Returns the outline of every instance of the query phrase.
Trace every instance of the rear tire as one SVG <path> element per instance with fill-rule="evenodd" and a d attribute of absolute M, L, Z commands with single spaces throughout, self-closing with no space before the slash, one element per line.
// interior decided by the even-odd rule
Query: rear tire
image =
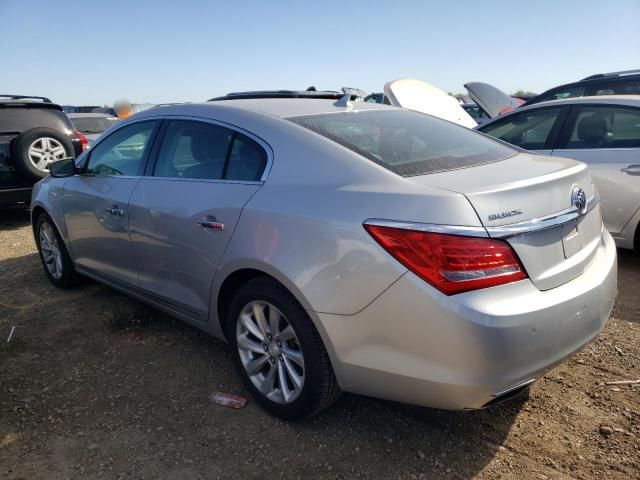
<path fill-rule="evenodd" d="M 332 404 L 338 398 L 340 391 L 327 352 L 319 334 L 307 313 L 288 290 L 275 280 L 267 277 L 260 277 L 249 281 L 238 290 L 232 301 L 228 317 L 228 335 L 232 349 L 232 355 L 245 384 L 258 404 L 273 415 L 286 420 L 300 420 L 317 414 Z"/>
<path fill-rule="evenodd" d="M 34 128 L 23 133 L 14 140 L 12 151 L 12 160 L 17 170 L 24 176 L 32 180 L 37 181 L 45 177 L 49 174 L 48 169 L 48 165 L 53 162 L 73 155 L 74 149 L 71 140 L 61 133 L 51 128 Z"/>
<path fill-rule="evenodd" d="M 38 216 L 35 225 L 35 238 L 41 261 L 46 274 L 50 282 L 55 286 L 59 288 L 68 288 L 72 286 L 76 283 L 78 277 L 64 243 L 54 223 L 48 214 L 43 213 Z"/>

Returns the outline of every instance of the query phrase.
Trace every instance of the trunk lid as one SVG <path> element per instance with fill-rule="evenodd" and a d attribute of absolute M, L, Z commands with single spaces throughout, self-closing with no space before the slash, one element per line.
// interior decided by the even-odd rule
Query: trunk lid
<path fill-rule="evenodd" d="M 508 159 L 481 166 L 409 178 L 414 182 L 464 194 L 475 209 L 481 222 L 487 229 L 492 237 L 504 237 L 515 250 L 534 285 L 541 290 L 547 290 L 561 285 L 582 274 L 600 244 L 602 223 L 598 205 L 583 214 L 578 214 L 573 204 L 573 192 L 576 187 L 582 188 L 587 200 L 595 197 L 595 189 L 585 164 L 567 159 L 520 153 Z M 549 219 L 563 213 L 561 224 Z M 544 224 L 547 228 L 539 229 Z M 526 231 L 519 230 L 526 227 Z"/>
<path fill-rule="evenodd" d="M 473 101 L 485 110 L 490 117 L 495 117 L 501 114 L 506 113 L 515 109 L 522 103 L 499 89 L 489 84 L 481 82 L 471 82 L 464 85 Z"/>
<path fill-rule="evenodd" d="M 385 83 L 384 94 L 389 100 L 392 105 L 424 113 L 444 119 L 461 125 L 469 128 L 473 128 L 478 125 L 469 114 L 464 110 L 456 99 L 443 91 L 425 82 L 409 78 L 404 78 Z"/>

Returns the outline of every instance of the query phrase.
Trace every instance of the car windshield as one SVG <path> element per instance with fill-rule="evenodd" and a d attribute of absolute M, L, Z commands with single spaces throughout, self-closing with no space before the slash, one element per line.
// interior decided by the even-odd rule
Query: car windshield
<path fill-rule="evenodd" d="M 78 117 L 70 119 L 75 129 L 85 134 L 99 134 L 111 127 L 115 123 L 109 117 Z"/>
<path fill-rule="evenodd" d="M 434 117 L 416 112 L 403 110 L 377 110 L 375 111 L 360 111 L 292 117 L 289 120 L 328 138 L 399 175 L 407 177 L 452 170 L 498 161 L 514 156 L 516 151 L 469 129 Z"/>

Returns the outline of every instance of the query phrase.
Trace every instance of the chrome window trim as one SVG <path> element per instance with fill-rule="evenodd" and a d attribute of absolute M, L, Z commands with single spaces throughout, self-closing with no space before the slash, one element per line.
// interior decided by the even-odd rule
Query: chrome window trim
<path fill-rule="evenodd" d="M 243 128 L 230 123 L 205 117 L 188 115 L 163 115 L 161 116 L 145 117 L 146 119 L 153 118 L 157 118 L 167 120 L 181 120 L 198 121 L 224 127 L 247 136 L 248 137 L 258 143 L 265 152 L 267 156 L 267 161 L 263 172 L 259 181 L 245 181 L 218 179 L 188 179 L 180 177 L 154 177 L 153 175 L 145 176 L 145 178 L 157 178 L 181 180 L 197 180 L 214 182 L 219 183 L 264 183 L 268 177 L 273 163 L 273 151 L 270 145 L 261 138 Z"/>
<path fill-rule="evenodd" d="M 513 224 L 492 227 L 447 225 L 400 221 L 385 219 L 370 218 L 364 221 L 363 224 L 425 232 L 488 238 L 505 238 L 526 233 L 530 233 L 559 226 L 585 215 L 598 205 L 597 195 L 592 195 L 588 200 L 586 212 L 582 215 L 575 206 L 560 211 L 549 215 Z"/>

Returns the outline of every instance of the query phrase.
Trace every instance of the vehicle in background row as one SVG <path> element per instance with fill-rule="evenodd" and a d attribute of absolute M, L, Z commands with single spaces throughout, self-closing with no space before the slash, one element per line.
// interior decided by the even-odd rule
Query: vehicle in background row
<path fill-rule="evenodd" d="M 51 163 L 66 157 L 74 157 L 82 152 L 83 146 L 88 140 L 76 132 L 60 106 L 53 103 L 48 98 L 20 95 L 0 95 L 0 206 L 5 206 L 29 202 L 32 184 L 48 175 L 48 167 Z"/>
<path fill-rule="evenodd" d="M 531 105 L 542 102 L 561 99 L 588 96 L 611 95 L 640 95 L 640 69 L 592 75 L 579 81 L 555 87 L 528 100 L 524 105 Z"/>
<path fill-rule="evenodd" d="M 66 116 L 68 116 L 75 129 L 83 134 L 87 139 L 90 147 L 98 137 L 112 126 L 120 120 L 118 118 L 107 114 L 99 113 L 71 113 Z"/>
<path fill-rule="evenodd" d="M 602 225 L 598 200 L 586 166 L 578 161 L 532 155 L 469 129 L 422 113 L 352 100 L 341 92 L 330 98 L 298 97 L 252 92 L 251 98 L 237 94 L 204 104 L 189 104 L 150 109 L 116 125 L 77 160 L 54 164 L 51 175 L 37 184 L 32 196 L 32 223 L 44 270 L 54 286 L 69 287 L 76 272 L 110 285 L 228 341 L 243 380 L 259 405 L 287 420 L 308 417 L 331 405 L 341 390 L 450 410 L 484 408 L 517 394 L 599 334 L 609 317 L 616 289 L 616 252 L 614 242 Z"/>
<path fill-rule="evenodd" d="M 481 82 L 469 82 L 464 85 L 473 101 L 483 109 L 490 118 L 493 118 L 511 111 L 523 104 L 524 102 L 509 95 L 492 85 Z"/>
<path fill-rule="evenodd" d="M 478 125 L 482 125 L 491 119 L 491 118 L 484 109 L 475 103 L 460 103 L 461 107 L 475 120 Z"/>
<path fill-rule="evenodd" d="M 100 113 L 107 114 L 112 116 L 116 116 L 116 113 L 114 109 L 110 107 L 88 106 L 76 106 L 64 105 L 62 107 L 64 112 L 68 114 L 73 113 Z"/>
<path fill-rule="evenodd" d="M 466 112 L 456 98 L 446 93 L 440 89 L 422 81 L 410 78 L 404 78 L 385 83 L 384 89 L 384 97 L 388 100 L 390 105 L 396 106 L 432 115 L 464 126 L 470 128 L 477 126 L 477 122 Z"/>
<path fill-rule="evenodd" d="M 582 161 L 587 164 L 600 196 L 604 224 L 611 233 L 619 247 L 640 251 L 640 96 L 599 96 L 595 97 L 582 97 L 537 103 L 519 108 L 511 113 L 495 119 L 479 127 L 478 131 L 539 154 L 566 157 Z"/>

